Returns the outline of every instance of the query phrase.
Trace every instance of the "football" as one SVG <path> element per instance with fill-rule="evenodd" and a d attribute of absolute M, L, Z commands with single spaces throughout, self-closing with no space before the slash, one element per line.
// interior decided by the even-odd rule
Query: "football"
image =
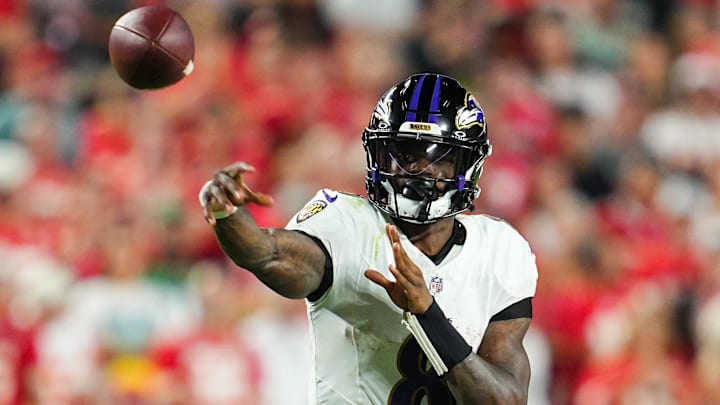
<path fill-rule="evenodd" d="M 123 15 L 114 23 L 108 41 L 108 50 L 111 63 L 121 79 L 129 85 L 138 89 L 159 89 L 176 83 L 192 72 L 194 66 L 193 61 L 195 49 L 194 38 L 191 28 L 182 16 L 174 10 L 165 6 L 153 5 L 133 9 Z"/>

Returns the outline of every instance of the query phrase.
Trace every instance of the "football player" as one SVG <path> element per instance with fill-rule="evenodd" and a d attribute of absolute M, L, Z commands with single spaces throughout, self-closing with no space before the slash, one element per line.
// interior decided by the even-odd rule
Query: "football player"
<path fill-rule="evenodd" d="M 531 367 L 522 341 L 531 321 L 537 274 L 534 255 L 525 239 L 506 222 L 486 215 L 466 215 L 480 191 L 477 183 L 491 149 L 485 115 L 470 92 L 452 78 L 437 74 L 415 74 L 391 88 L 379 101 L 361 138 L 367 155 L 366 197 L 323 189 L 282 229 L 260 229 L 245 207 L 249 203 L 271 205 L 271 197 L 250 190 L 243 177 L 254 168 L 240 162 L 219 170 L 203 187 L 199 196 L 205 217 L 212 226 L 223 251 L 239 266 L 248 270 L 271 289 L 286 297 L 306 300 L 311 328 L 313 368 L 310 402 L 314 404 L 428 404 L 479 403 L 526 404 Z"/>

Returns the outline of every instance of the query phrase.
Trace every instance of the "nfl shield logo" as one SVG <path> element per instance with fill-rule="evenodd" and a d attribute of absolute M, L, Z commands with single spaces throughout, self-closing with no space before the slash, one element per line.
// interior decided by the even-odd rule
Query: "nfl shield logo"
<path fill-rule="evenodd" d="M 432 295 L 439 293 L 443 290 L 443 278 L 438 276 L 433 276 L 430 281 L 429 285 L 429 289 Z"/>

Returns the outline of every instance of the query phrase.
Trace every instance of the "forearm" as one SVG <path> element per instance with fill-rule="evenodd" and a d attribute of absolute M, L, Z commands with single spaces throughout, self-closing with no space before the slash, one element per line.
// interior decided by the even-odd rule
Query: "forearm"
<path fill-rule="evenodd" d="M 459 404 L 527 404 L 527 386 L 523 386 L 518 379 L 507 371 L 484 360 L 478 355 L 473 353 L 447 373 L 444 378 L 448 386 Z"/>
<path fill-rule="evenodd" d="M 261 274 L 267 271 L 267 267 L 278 255 L 278 249 L 276 241 L 269 235 L 268 231 L 260 228 L 245 207 L 238 207 L 237 212 L 227 218 L 219 219 L 213 228 L 219 245 L 225 254 L 237 265 L 255 274 Z"/>
<path fill-rule="evenodd" d="M 214 227 L 215 235 L 222 250 L 235 264 L 251 272 L 261 281 L 279 294 L 289 298 L 304 298 L 318 287 L 321 274 L 318 268 L 322 269 L 324 262 L 324 256 L 319 257 L 314 244 L 298 233 L 281 229 L 260 228 L 254 219 L 244 207 L 239 207 L 237 212 L 231 216 L 217 221 Z"/>

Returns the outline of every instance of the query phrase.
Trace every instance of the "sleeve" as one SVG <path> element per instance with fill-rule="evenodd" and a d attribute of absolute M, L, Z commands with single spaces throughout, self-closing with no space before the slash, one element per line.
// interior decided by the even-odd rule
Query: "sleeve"
<path fill-rule="evenodd" d="M 323 277 L 323 284 L 319 290 L 308 296 L 309 300 L 314 302 L 319 300 L 328 290 L 333 282 L 336 261 L 342 246 L 343 237 L 347 231 L 347 227 L 341 206 L 342 202 L 339 198 L 339 194 L 331 190 L 324 189 L 317 192 L 311 200 L 291 218 L 284 229 L 299 231 L 311 237 L 323 250 L 327 258 L 325 273 Z"/>
<path fill-rule="evenodd" d="M 501 264 L 495 270 L 496 281 L 498 285 L 494 315 L 504 310 L 512 305 L 528 298 L 532 298 L 535 294 L 538 276 L 538 272 L 535 257 L 528 242 L 513 228 L 508 225 L 506 229 L 499 235 L 496 246 L 501 252 L 502 259 Z"/>
<path fill-rule="evenodd" d="M 341 206 L 342 202 L 338 193 L 334 191 L 326 189 L 322 189 L 293 216 L 286 225 L 284 229 L 301 231 L 318 239 L 324 244 L 332 257 L 332 242 L 343 235 L 347 227 L 342 212 Z"/>

